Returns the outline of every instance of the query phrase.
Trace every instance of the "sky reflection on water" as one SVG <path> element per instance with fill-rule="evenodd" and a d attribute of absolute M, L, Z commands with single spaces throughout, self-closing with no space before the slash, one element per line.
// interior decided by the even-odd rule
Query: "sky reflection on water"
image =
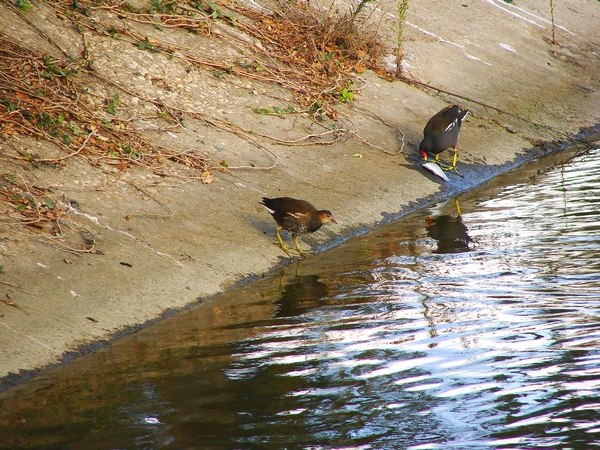
<path fill-rule="evenodd" d="M 488 193 L 473 195 L 418 213 L 287 268 L 282 273 L 221 296 L 97 352 L 0 395 L 0 434 L 9 438 L 0 445 L 9 448 L 25 443 L 31 447 L 96 448 L 345 448 L 473 449 L 478 448 L 592 448 L 600 441 L 600 175 L 600 152 L 595 152 L 529 180 Z M 42 402 L 52 414 L 38 412 Z"/>

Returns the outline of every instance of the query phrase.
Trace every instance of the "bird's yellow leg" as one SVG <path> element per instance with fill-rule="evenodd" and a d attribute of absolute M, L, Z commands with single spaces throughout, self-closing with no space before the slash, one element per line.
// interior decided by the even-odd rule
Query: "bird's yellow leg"
<path fill-rule="evenodd" d="M 458 154 L 457 149 L 455 146 L 453 149 L 454 151 L 452 163 L 452 165 L 448 166 L 444 166 L 438 163 L 439 166 L 444 170 L 454 170 L 454 171 L 458 176 L 459 174 L 456 166 Z M 440 156 L 438 155 L 440 154 L 436 155 L 436 163 L 437 161 L 437 156 Z"/>
<path fill-rule="evenodd" d="M 277 237 L 281 248 L 288 256 L 292 256 L 291 251 L 293 250 L 286 247 L 281 237 L 279 231 L 283 228 L 281 227 L 277 227 L 275 231 L 276 231 L 276 235 Z"/>
<path fill-rule="evenodd" d="M 444 170 L 449 170 L 453 168 L 450 166 L 443 165 L 439 162 L 439 158 L 440 154 L 439 153 L 435 155 L 435 157 L 434 162 L 438 164 L 438 166 Z"/>
<path fill-rule="evenodd" d="M 462 216 L 461 211 L 459 203 L 458 198 L 455 198 L 455 205 L 458 217 L 459 216 Z"/>
<path fill-rule="evenodd" d="M 454 147 L 454 151 L 452 167 L 454 170 L 457 175 L 458 173 L 456 165 L 458 156 L 458 152 L 456 147 Z"/>
<path fill-rule="evenodd" d="M 309 256 L 312 254 L 309 252 L 307 252 L 301 249 L 298 242 L 297 241 L 296 237 L 296 233 L 292 233 L 292 238 L 296 246 L 296 249 L 298 253 L 302 256 Z"/>

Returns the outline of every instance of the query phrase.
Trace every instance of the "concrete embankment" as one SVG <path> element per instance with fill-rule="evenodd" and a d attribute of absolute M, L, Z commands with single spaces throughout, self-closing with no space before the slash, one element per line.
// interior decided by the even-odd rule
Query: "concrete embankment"
<path fill-rule="evenodd" d="M 59 47 L 75 58 L 85 50 L 98 77 L 81 91 L 90 111 L 107 109 L 106 101 L 120 94 L 116 115 L 143 130 L 145 137 L 166 148 L 177 149 L 180 158 L 201 153 L 215 168 L 203 181 L 177 169 L 173 160 L 164 160 L 164 173 L 138 164 L 111 165 L 102 158 L 83 152 L 54 164 L 34 164 L 24 154 L 49 159 L 65 154 L 54 143 L 11 131 L 0 140 L 0 173 L 13 183 L 28 187 L 34 197 L 53 196 L 62 212 L 53 224 L 39 228 L 15 224 L 10 204 L 3 212 L 0 239 L 0 282 L 0 372 L 5 389 L 34 371 L 62 361 L 68 353 L 92 349 L 120 334 L 269 271 L 289 260 L 274 243 L 274 222 L 258 202 L 263 195 L 300 197 L 323 209 L 331 209 L 338 223 L 300 240 L 318 251 L 434 200 L 468 190 L 524 161 L 534 159 L 556 147 L 556 142 L 573 140 L 600 122 L 600 7 L 597 1 L 555 2 L 555 40 L 553 44 L 549 4 L 540 0 L 437 2 L 429 0 L 409 5 L 405 30 L 405 74 L 422 84 L 388 81 L 369 71 L 356 74 L 351 104 L 338 104 L 336 122 L 318 122 L 313 114 L 258 114 L 256 109 L 299 108 L 287 87 L 206 69 L 168 52 L 154 52 L 104 31 L 126 25 L 149 43 L 166 42 L 205 54 L 243 54 L 242 39 L 225 46 L 213 34 L 208 36 L 128 20 L 110 8 L 89 8 L 90 25 L 74 28 L 71 20 L 46 3 L 34 2 L 26 12 L 4 5 L 0 19 L 0 31 L 29 48 L 63 59 Z M 451 174 L 447 184 L 421 169 L 416 155 L 424 124 L 432 115 L 451 102 L 471 110 L 459 138 L 459 169 L 464 178 Z M 182 122 L 174 127 L 157 112 L 157 98 L 167 111 L 180 111 Z M 382 3 L 383 27 L 393 26 L 394 5 Z M 258 44 L 247 41 L 247 55 Z"/>

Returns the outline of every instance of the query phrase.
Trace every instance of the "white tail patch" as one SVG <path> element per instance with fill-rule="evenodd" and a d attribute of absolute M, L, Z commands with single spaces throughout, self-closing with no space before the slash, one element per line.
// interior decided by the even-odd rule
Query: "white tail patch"
<path fill-rule="evenodd" d="M 446 127 L 445 131 L 449 131 L 453 129 L 457 124 L 458 123 L 458 119 L 456 119 Z"/>
<path fill-rule="evenodd" d="M 445 131 L 449 131 L 453 129 L 457 124 L 462 123 L 463 120 L 465 119 L 469 112 L 467 109 L 462 117 L 463 118 L 458 118 L 449 125 L 448 126 Z"/>
<path fill-rule="evenodd" d="M 274 214 L 276 212 L 262 203 L 258 203 L 261 204 L 270 214 Z"/>

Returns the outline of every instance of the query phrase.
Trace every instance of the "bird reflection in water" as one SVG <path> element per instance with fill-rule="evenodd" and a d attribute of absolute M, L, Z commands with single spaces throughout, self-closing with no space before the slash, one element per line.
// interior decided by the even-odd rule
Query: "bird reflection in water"
<path fill-rule="evenodd" d="M 280 298 L 274 302 L 278 307 L 274 317 L 292 317 L 300 315 L 311 309 L 322 306 L 321 300 L 328 297 L 329 291 L 328 285 L 320 281 L 318 275 L 297 275 L 288 282 L 286 282 L 284 273 L 281 280 L 281 293 Z"/>
<path fill-rule="evenodd" d="M 455 253 L 466 252 L 470 250 L 469 245 L 472 240 L 468 234 L 468 229 L 463 222 L 458 199 L 454 199 L 457 213 L 456 217 L 448 215 L 441 215 L 437 217 L 428 216 L 427 221 L 427 235 L 438 242 L 436 253 L 444 254 L 445 253 Z"/>

